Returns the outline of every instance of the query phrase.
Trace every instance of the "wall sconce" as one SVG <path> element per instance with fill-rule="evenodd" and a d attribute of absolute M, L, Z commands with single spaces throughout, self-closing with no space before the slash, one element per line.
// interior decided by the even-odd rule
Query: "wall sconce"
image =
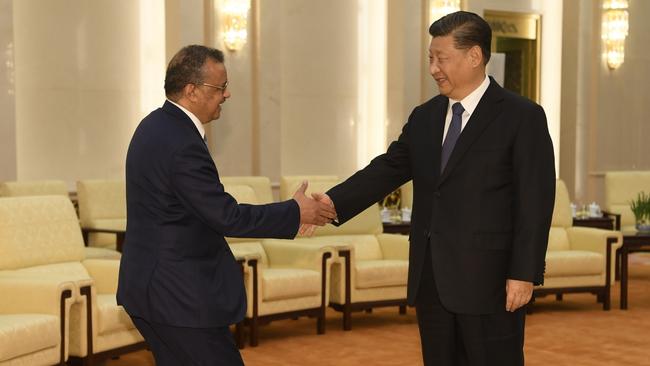
<path fill-rule="evenodd" d="M 223 35 L 223 40 L 227 49 L 231 51 L 240 51 L 247 42 L 247 22 L 248 12 L 250 8 L 250 0 L 223 0 L 222 17 L 224 26 Z"/>
<path fill-rule="evenodd" d="M 613 70 L 619 67 L 624 61 L 624 56 L 625 52 L 624 47 L 626 37 L 628 34 L 629 23 L 628 22 L 628 0 L 603 0 L 602 28 L 602 37 L 604 44 L 604 53 L 609 69 Z"/>
<path fill-rule="evenodd" d="M 430 0 L 429 6 L 430 10 L 430 15 L 429 24 L 431 24 L 445 15 L 461 10 L 461 0 Z"/>

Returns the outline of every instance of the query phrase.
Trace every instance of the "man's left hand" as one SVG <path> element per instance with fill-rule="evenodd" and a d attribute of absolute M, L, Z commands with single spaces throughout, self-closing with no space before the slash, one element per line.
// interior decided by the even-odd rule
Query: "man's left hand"
<path fill-rule="evenodd" d="M 517 280 L 511 279 L 507 279 L 506 286 L 506 291 L 507 295 L 506 302 L 506 311 L 513 312 L 525 305 L 530 301 L 532 297 L 533 287 L 533 283 L 531 282 Z"/>

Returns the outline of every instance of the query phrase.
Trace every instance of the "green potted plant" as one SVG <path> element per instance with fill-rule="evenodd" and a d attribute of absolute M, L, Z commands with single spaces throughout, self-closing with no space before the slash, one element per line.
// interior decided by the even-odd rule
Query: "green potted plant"
<path fill-rule="evenodd" d="M 635 216 L 636 222 L 636 229 L 639 231 L 650 231 L 650 194 L 643 192 L 639 192 L 636 199 L 630 202 L 630 207 L 632 211 Z"/>

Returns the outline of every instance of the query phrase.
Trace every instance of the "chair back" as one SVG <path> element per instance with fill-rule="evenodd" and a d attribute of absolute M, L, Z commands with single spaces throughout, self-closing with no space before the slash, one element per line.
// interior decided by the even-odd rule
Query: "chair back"
<path fill-rule="evenodd" d="M 573 222 L 570 205 L 570 200 L 567 188 L 564 182 L 558 179 L 556 182 L 556 188 L 554 208 L 549 236 L 548 247 L 547 251 L 569 250 L 570 246 L 566 228 L 571 227 Z"/>
<path fill-rule="evenodd" d="M 254 191 L 257 198 L 257 204 L 265 204 L 274 202 L 270 180 L 268 177 L 258 176 L 231 176 L 229 177 L 220 177 L 222 184 L 231 186 L 236 185 L 242 185 L 249 186 Z"/>
<path fill-rule="evenodd" d="M 238 251 L 259 254 L 261 264 L 265 265 L 269 262 L 265 251 L 260 241 L 252 238 L 239 238 L 227 237 L 226 239 L 230 246 L 233 253 L 237 254 Z M 224 185 L 224 190 L 232 196 L 238 203 L 253 204 L 260 204 L 259 200 L 255 192 L 251 186 L 246 184 L 230 184 L 224 183 L 222 179 Z"/>
<path fill-rule="evenodd" d="M 635 218 L 630 208 L 630 202 L 636 198 L 639 192 L 644 191 L 650 194 L 650 171 L 619 171 L 617 172 L 606 172 L 605 177 L 605 202 L 604 207 L 609 212 L 621 214 L 621 227 L 626 226 L 630 227 L 636 224 Z"/>
<path fill-rule="evenodd" d="M 341 235 L 353 235 L 368 234 L 375 235 L 383 232 L 383 227 L 378 204 L 374 204 L 341 226 L 327 225 L 317 228 L 314 235 L 318 236 Z M 283 200 L 291 198 L 300 185 L 302 181 L 307 180 L 309 184 L 306 194 L 310 196 L 312 192 L 325 192 L 340 182 L 336 176 L 286 176 L 281 178 L 281 199 Z"/>
<path fill-rule="evenodd" d="M 11 270 L 37 266 L 41 265 L 80 261 L 85 257 L 84 245 L 78 220 L 73 206 L 68 197 L 60 196 L 40 196 L 36 197 L 22 197 L 0 198 L 0 270 Z"/>
<path fill-rule="evenodd" d="M 68 190 L 65 182 L 58 180 L 45 180 L 43 181 L 18 181 L 4 182 L 0 183 L 0 196 L 5 197 L 33 196 L 54 195 L 60 195 L 68 197 Z"/>
<path fill-rule="evenodd" d="M 77 192 L 79 208 L 79 214 L 82 227 L 102 227 L 97 221 L 106 220 L 111 220 L 112 223 L 116 220 L 126 220 L 126 185 L 124 180 L 83 180 L 77 182 Z"/>

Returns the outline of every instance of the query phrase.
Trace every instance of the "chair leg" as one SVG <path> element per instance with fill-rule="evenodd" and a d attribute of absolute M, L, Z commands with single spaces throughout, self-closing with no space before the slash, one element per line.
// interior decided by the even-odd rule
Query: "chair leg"
<path fill-rule="evenodd" d="M 407 311 L 407 309 L 406 305 L 400 305 L 399 308 L 399 314 L 401 315 L 405 315 Z"/>
<path fill-rule="evenodd" d="M 258 338 L 259 326 L 258 317 L 254 316 L 251 320 L 250 325 L 250 343 L 251 347 L 255 347 L 258 346 Z"/>
<path fill-rule="evenodd" d="M 352 329 L 351 318 L 351 309 L 349 304 L 344 304 L 343 309 L 343 330 L 348 331 Z"/>
<path fill-rule="evenodd" d="M 620 248 L 616 250 L 615 255 L 615 281 L 619 281 L 620 279 L 620 273 L 621 255 Z"/>
<path fill-rule="evenodd" d="M 563 299 L 563 295 L 562 293 L 558 293 L 557 295 L 556 293 L 556 300 L 558 301 L 562 301 Z"/>
<path fill-rule="evenodd" d="M 365 312 L 368 314 L 372 314 L 372 308 L 369 308 L 365 309 Z"/>
<path fill-rule="evenodd" d="M 317 318 L 317 334 L 322 335 L 320 334 L 325 334 L 325 317 L 326 316 L 322 315 Z"/>

